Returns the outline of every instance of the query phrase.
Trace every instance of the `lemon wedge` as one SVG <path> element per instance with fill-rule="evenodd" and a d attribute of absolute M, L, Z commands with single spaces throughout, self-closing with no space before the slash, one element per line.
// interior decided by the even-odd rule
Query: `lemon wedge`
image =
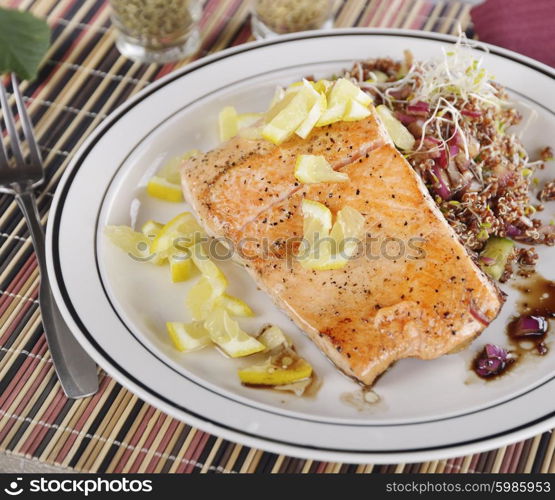
<path fill-rule="evenodd" d="M 285 93 L 284 89 L 281 89 L 281 97 L 277 100 L 279 88 L 278 89 L 270 107 L 264 115 L 265 122 L 269 122 L 275 117 L 284 109 L 289 105 L 294 98 L 296 94 L 296 92 Z"/>
<path fill-rule="evenodd" d="M 206 251 L 204 249 L 201 243 L 197 243 L 191 250 L 193 260 L 196 266 L 202 274 L 210 283 L 213 290 L 213 297 L 219 297 L 223 294 L 228 285 L 226 277 L 214 262 L 210 258 Z"/>
<path fill-rule="evenodd" d="M 385 105 L 378 105 L 376 110 L 392 140 L 397 147 L 404 150 L 412 150 L 415 143 L 415 138 L 409 131 L 391 112 Z"/>
<path fill-rule="evenodd" d="M 285 95 L 285 91 L 283 87 L 279 86 L 277 86 L 269 106 L 269 110 L 271 109 L 279 102 L 283 99 Z"/>
<path fill-rule="evenodd" d="M 161 199 L 165 201 L 174 202 L 183 202 L 183 196 L 180 184 L 175 184 L 159 176 L 154 176 L 148 181 L 147 188 L 147 192 L 149 196 Z"/>
<path fill-rule="evenodd" d="M 320 119 L 322 115 L 325 111 L 327 107 L 327 102 L 325 93 L 321 92 L 309 112 L 307 116 L 295 132 L 300 138 L 306 139 L 312 130 Z"/>
<path fill-rule="evenodd" d="M 170 255 L 168 259 L 170 268 L 171 279 L 173 283 L 182 282 L 188 280 L 192 276 L 194 269 L 194 265 L 190 253 L 182 251 L 177 252 L 177 253 Z"/>
<path fill-rule="evenodd" d="M 254 316 L 252 309 L 242 300 L 224 293 L 224 294 L 217 298 L 215 305 L 224 309 L 228 311 L 231 315 L 235 316 L 246 317 L 250 317 Z"/>
<path fill-rule="evenodd" d="M 343 117 L 343 121 L 357 121 L 366 118 L 371 115 L 371 111 L 364 105 L 352 98 L 348 103 L 346 107 L 345 115 Z"/>
<path fill-rule="evenodd" d="M 326 95 L 333 85 L 333 82 L 328 80 L 322 79 L 315 82 L 311 82 L 314 88 L 317 92 L 326 94 Z"/>
<path fill-rule="evenodd" d="M 157 175 L 165 179 L 171 183 L 176 184 L 180 184 L 181 181 L 180 168 L 184 160 L 185 160 L 200 153 L 199 149 L 193 149 L 184 153 L 183 155 L 175 157 L 171 159 L 158 171 Z"/>
<path fill-rule="evenodd" d="M 241 382 L 245 384 L 256 385 L 276 386 L 290 384 L 306 379 L 312 376 L 313 368 L 308 362 L 301 358 L 292 349 L 285 349 L 277 355 L 272 356 L 263 364 L 251 366 L 237 371 Z"/>
<path fill-rule="evenodd" d="M 303 234 L 306 239 L 312 242 L 315 236 L 319 236 L 321 238 L 327 237 L 332 226 L 332 214 L 328 207 L 321 203 L 313 200 L 303 199 L 301 207 L 303 218 Z"/>
<path fill-rule="evenodd" d="M 329 233 L 332 226 L 332 215 L 330 210 L 324 204 L 311 200 L 303 199 L 301 208 L 303 216 L 303 239 L 297 257 L 303 267 L 309 269 L 314 269 L 321 265 L 320 261 L 328 262 L 331 253 L 331 242 L 329 238 Z"/>
<path fill-rule="evenodd" d="M 122 225 L 118 226 L 114 225 L 105 226 L 104 232 L 110 241 L 123 250 L 131 257 L 137 260 L 145 261 L 150 259 L 151 254 L 151 240 L 143 234 L 135 231 L 131 227 Z"/>
<path fill-rule="evenodd" d="M 297 257 L 300 263 L 305 269 L 324 270 L 342 269 L 358 249 L 360 239 L 363 235 L 364 218 L 359 212 L 349 206 L 339 211 L 336 222 L 332 227 L 331 223 L 332 219 L 331 211 L 321 203 L 306 199 L 302 201 L 303 224 L 303 241 L 300 247 Z"/>
<path fill-rule="evenodd" d="M 349 180 L 348 174 L 334 171 L 328 161 L 323 156 L 309 155 L 299 155 L 297 158 L 294 174 L 298 181 L 305 183 L 334 182 L 344 182 Z"/>
<path fill-rule="evenodd" d="M 145 222 L 141 228 L 141 233 L 150 239 L 153 239 L 157 237 L 163 227 L 162 223 L 153 220 L 149 220 Z"/>
<path fill-rule="evenodd" d="M 197 321 L 204 320 L 208 317 L 209 313 L 213 310 L 217 299 L 219 297 L 218 293 L 214 289 L 209 279 L 201 275 L 201 278 L 192 286 L 187 295 L 185 302 L 191 313 L 193 319 Z"/>
<path fill-rule="evenodd" d="M 259 341 L 264 344 L 268 351 L 272 350 L 280 346 L 290 346 L 291 344 L 290 340 L 288 339 L 280 328 L 274 325 L 270 325 L 264 329 L 258 338 Z"/>
<path fill-rule="evenodd" d="M 181 156 L 175 157 L 169 161 L 158 171 L 156 175 L 151 178 L 147 184 L 147 192 L 150 196 L 161 199 L 165 201 L 175 202 L 179 202 L 183 201 L 183 197 L 180 182 L 180 167 L 183 161 L 199 153 L 199 150 L 194 149 L 185 153 Z"/>
<path fill-rule="evenodd" d="M 158 235 L 153 239 L 151 246 L 151 251 L 156 254 L 158 259 L 164 259 L 177 250 L 181 250 L 190 246 L 205 234 L 190 212 L 183 212 L 172 219 L 162 227 Z"/>
<path fill-rule="evenodd" d="M 352 121 L 364 118 L 370 115 L 370 111 L 366 107 L 372 102 L 372 98 L 351 81 L 344 78 L 340 78 L 334 82 L 332 86 L 328 86 L 327 108 L 322 114 L 316 125 L 317 126 L 323 126 L 343 120 Z"/>
<path fill-rule="evenodd" d="M 295 93 L 303 87 L 304 83 L 304 78 L 303 80 L 294 82 L 287 86 L 285 90 L 285 95 L 289 94 L 290 93 Z"/>
<path fill-rule="evenodd" d="M 167 322 L 166 327 L 170 338 L 173 344 L 179 351 L 188 352 L 200 349 L 212 343 L 208 332 L 202 322 L 185 323 L 179 322 Z"/>
<path fill-rule="evenodd" d="M 237 322 L 232 319 L 227 311 L 221 308 L 215 308 L 208 316 L 204 324 L 205 327 L 209 333 L 211 340 L 216 344 L 228 355 L 233 358 L 247 356 L 264 350 L 265 346 L 255 338 L 249 335 L 240 328 Z"/>
<path fill-rule="evenodd" d="M 321 115 L 319 119 L 316 124 L 317 127 L 320 127 L 341 121 L 346 111 L 346 103 L 340 103 L 332 107 L 328 107 Z"/>
<path fill-rule="evenodd" d="M 343 257 L 349 258 L 356 254 L 360 243 L 364 233 L 364 217 L 354 208 L 346 206 L 339 211 L 335 222 L 330 233 L 330 237 L 334 240 L 336 248 L 336 252 L 340 253 Z"/>
<path fill-rule="evenodd" d="M 320 96 L 311 85 L 303 85 L 297 92 L 286 95 L 283 100 L 277 103 L 274 107 L 281 108 L 266 124 L 262 131 L 262 136 L 274 144 L 279 145 L 289 138 L 307 117 L 310 111 Z M 270 110 L 270 115 L 273 115 L 272 110 Z M 283 107 L 283 102 L 287 102 Z"/>
<path fill-rule="evenodd" d="M 363 105 L 367 106 L 373 101 L 372 97 L 359 88 L 359 87 L 349 80 L 345 78 L 338 78 L 329 92 L 329 106 L 333 107 L 340 104 L 346 105 L 349 101 L 353 99 Z"/>
<path fill-rule="evenodd" d="M 236 111 L 234 107 L 230 106 L 226 106 L 220 111 L 218 123 L 219 123 L 219 133 L 221 142 L 225 142 L 238 134 L 238 116 Z"/>

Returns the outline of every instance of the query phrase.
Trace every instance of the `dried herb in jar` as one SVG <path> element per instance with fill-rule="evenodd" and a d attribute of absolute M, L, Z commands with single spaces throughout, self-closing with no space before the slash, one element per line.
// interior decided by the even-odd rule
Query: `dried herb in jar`
<path fill-rule="evenodd" d="M 111 0 L 111 5 L 114 12 L 113 21 L 120 30 L 128 36 L 135 38 L 145 45 L 152 47 L 162 47 L 180 43 L 188 34 L 196 22 L 193 12 L 195 0 Z"/>
<path fill-rule="evenodd" d="M 330 15 L 331 5 L 330 0 L 257 0 L 255 4 L 255 11 L 258 18 L 261 21 L 270 29 L 276 33 L 282 34 L 287 33 L 321 28 Z"/>

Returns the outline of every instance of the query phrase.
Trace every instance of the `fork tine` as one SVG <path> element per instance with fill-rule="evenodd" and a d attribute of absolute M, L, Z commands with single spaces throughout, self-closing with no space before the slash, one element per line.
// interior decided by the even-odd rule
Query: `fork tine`
<path fill-rule="evenodd" d="M 8 159 L 7 154 L 6 148 L 5 148 L 2 134 L 1 121 L 0 123 L 0 169 L 6 168 L 9 167 Z"/>
<path fill-rule="evenodd" d="M 29 145 L 29 150 L 32 162 L 33 162 L 35 167 L 42 166 L 42 160 L 40 152 L 34 133 L 33 128 L 22 97 L 15 74 L 12 73 L 11 81 L 19 115 L 25 137 Z"/>
<path fill-rule="evenodd" d="M 24 165 L 23 157 L 20 146 L 19 139 L 15 125 L 15 121 L 9 104 L 5 87 L 2 80 L 0 80 L 0 102 L 4 115 L 4 121 L 10 137 L 12 152 L 16 159 L 16 162 L 18 166 Z"/>

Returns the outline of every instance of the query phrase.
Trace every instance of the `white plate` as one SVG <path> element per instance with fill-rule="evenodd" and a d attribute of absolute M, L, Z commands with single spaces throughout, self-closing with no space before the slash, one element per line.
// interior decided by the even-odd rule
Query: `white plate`
<path fill-rule="evenodd" d="M 225 359 L 212 349 L 192 354 L 178 354 L 170 345 L 164 329 L 165 320 L 188 320 L 183 300 L 190 283 L 171 285 L 165 268 L 138 264 L 103 239 L 102 228 L 107 224 L 134 224 L 152 218 L 164 221 L 187 207 L 146 198 L 143 188 L 150 175 L 168 159 L 192 148 L 207 150 L 217 145 L 217 114 L 224 105 L 234 105 L 242 112 L 264 109 L 277 84 L 288 83 L 308 74 L 326 75 L 350 66 L 354 60 L 380 56 L 402 57 L 403 50 L 410 48 L 418 59 L 439 55 L 441 46 L 454 40 L 448 36 L 399 30 L 338 30 L 285 37 L 262 43 L 249 44 L 208 57 L 153 84 L 109 116 L 76 154 L 56 193 L 48 227 L 48 264 L 55 295 L 77 338 L 105 370 L 137 395 L 168 413 L 206 431 L 249 445 L 281 453 L 332 461 L 387 463 L 420 461 L 477 452 L 526 438 L 555 426 L 555 353 L 540 358 L 532 356 L 497 382 L 484 383 L 468 371 L 471 358 L 487 342 L 506 344 L 504 327 L 517 297 L 512 292 L 500 318 L 466 351 L 432 361 L 404 360 L 383 376 L 375 388 L 382 401 L 362 411 L 342 402 L 342 395 L 358 390 L 355 384 L 338 373 L 311 342 L 256 287 L 244 271 L 232 263 L 221 264 L 231 281 L 231 290 L 256 308 L 257 317 L 241 323 L 250 332 L 267 322 L 278 324 L 293 337 L 302 355 L 309 359 L 323 380 L 323 387 L 313 399 L 241 387 L 234 372 L 238 362 Z M 523 103 L 518 105 L 525 115 L 536 112 L 538 116 L 523 135 L 530 152 L 550 143 L 555 135 L 555 99 L 554 70 L 503 49 L 493 48 L 485 57 L 485 66 Z M 555 278 L 553 249 L 543 249 L 540 270 L 547 278 Z"/>

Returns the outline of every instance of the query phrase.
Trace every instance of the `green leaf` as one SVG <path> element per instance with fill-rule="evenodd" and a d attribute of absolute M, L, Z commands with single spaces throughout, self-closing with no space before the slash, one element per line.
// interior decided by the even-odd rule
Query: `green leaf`
<path fill-rule="evenodd" d="M 50 29 L 46 22 L 27 12 L 9 9 L 0 8 L 0 74 L 13 72 L 21 79 L 31 80 L 35 78 L 40 64 L 48 49 L 50 42 Z"/>

